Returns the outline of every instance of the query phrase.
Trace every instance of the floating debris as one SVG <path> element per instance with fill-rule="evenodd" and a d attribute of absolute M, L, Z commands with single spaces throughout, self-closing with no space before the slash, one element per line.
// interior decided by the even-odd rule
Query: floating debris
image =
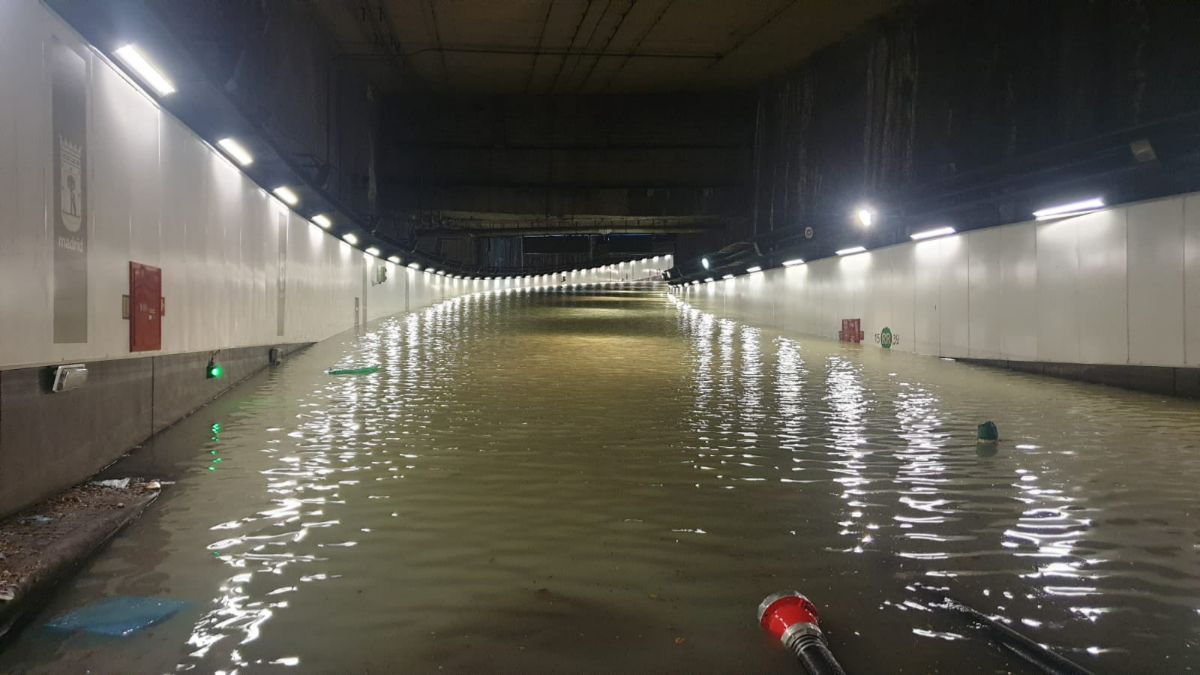
<path fill-rule="evenodd" d="M 345 375 L 368 375 L 376 373 L 380 368 L 377 366 L 368 366 L 364 367 L 358 367 L 335 369 L 330 369 L 326 371 L 327 374 L 340 376 Z"/>
<path fill-rule="evenodd" d="M 188 605 L 185 602 L 165 599 L 121 596 L 104 600 L 75 611 L 59 616 L 46 624 L 47 628 L 69 632 L 82 631 L 95 634 L 122 637 L 166 620 Z"/>
<path fill-rule="evenodd" d="M 989 420 L 978 425 L 977 432 L 977 438 L 979 443 L 993 443 L 998 442 L 999 438 L 998 429 L 995 423 Z"/>

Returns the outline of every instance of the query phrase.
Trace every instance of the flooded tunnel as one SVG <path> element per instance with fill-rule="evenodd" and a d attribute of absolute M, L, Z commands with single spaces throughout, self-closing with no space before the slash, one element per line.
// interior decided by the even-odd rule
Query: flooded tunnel
<path fill-rule="evenodd" d="M 125 531 L 41 611 L 47 618 L 110 596 L 165 596 L 189 603 L 179 619 L 119 641 L 32 631 L 0 656 L 3 670 L 124 672 L 229 671 L 292 663 L 315 672 L 360 671 L 787 671 L 786 654 L 768 648 L 751 616 L 757 599 L 790 584 L 822 599 L 845 668 L 873 672 L 885 648 L 890 669 L 984 673 L 1007 667 L 1002 652 L 981 648 L 960 620 L 931 611 L 921 589 L 951 589 L 960 600 L 988 606 L 1074 658 L 1118 671 L 1135 668 L 1145 650 L 1185 664 L 1196 604 L 1187 591 L 1200 573 L 1193 555 L 1177 545 L 1192 536 L 1200 423 L 1195 404 L 905 354 L 870 352 L 829 340 L 795 338 L 702 312 L 649 284 L 503 292 L 460 297 L 323 342 L 240 385 L 131 453 L 103 475 L 156 475 L 173 482 L 166 496 Z M 978 446 L 975 421 L 1003 414 L 1003 446 Z M 328 365 L 378 363 L 375 374 L 331 379 Z"/>
<path fill-rule="evenodd" d="M 1200 136 L 1199 48 L 1188 35 L 1200 8 L 1162 0 L 1119 3 L 775 2 L 385 0 L 281 2 L 0 0 L 0 673 L 757 672 L 1190 672 L 1200 667 L 1200 492 Z"/>

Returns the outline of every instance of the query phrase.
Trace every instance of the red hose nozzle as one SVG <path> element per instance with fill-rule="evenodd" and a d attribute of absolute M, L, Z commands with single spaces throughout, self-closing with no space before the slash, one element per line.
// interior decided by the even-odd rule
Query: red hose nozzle
<path fill-rule="evenodd" d="M 810 675 L 845 675 L 844 671 L 827 647 L 825 636 L 819 627 L 819 618 L 814 604 L 798 591 L 785 591 L 767 596 L 760 604 L 758 610 L 759 623 L 766 631 L 792 652 Z"/>
<path fill-rule="evenodd" d="M 786 637 L 801 629 L 806 629 L 820 635 L 819 619 L 815 605 L 802 594 L 796 591 L 784 591 L 767 596 L 760 604 L 758 610 L 759 623 L 773 637 L 786 642 Z"/>

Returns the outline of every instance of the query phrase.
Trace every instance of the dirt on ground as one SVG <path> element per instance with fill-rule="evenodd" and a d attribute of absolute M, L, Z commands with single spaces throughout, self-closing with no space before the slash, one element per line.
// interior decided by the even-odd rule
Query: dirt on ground
<path fill-rule="evenodd" d="M 74 487 L 27 510 L 0 521 L 0 609 L 54 567 L 61 563 L 63 544 L 80 537 L 92 536 L 120 518 L 121 512 L 131 508 L 142 508 L 160 489 L 159 482 L 134 479 L 122 479 L 115 482 L 110 481 L 85 483 Z"/>

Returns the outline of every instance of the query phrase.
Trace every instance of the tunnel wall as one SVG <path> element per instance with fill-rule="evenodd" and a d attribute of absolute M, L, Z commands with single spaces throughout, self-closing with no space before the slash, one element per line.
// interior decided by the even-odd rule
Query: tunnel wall
<path fill-rule="evenodd" d="M 878 348 L 878 335 L 887 326 L 898 339 L 893 348 L 932 356 L 972 359 L 1054 374 L 1092 373 L 1089 379 L 1167 393 L 1200 395 L 1200 243 L 1200 192 L 1117 207 L 1079 217 L 1049 222 L 1026 222 L 883 248 L 852 256 L 828 258 L 677 290 L 681 298 L 696 307 L 722 316 L 789 331 L 837 339 L 842 319 L 860 318 L 867 348 Z"/>
<path fill-rule="evenodd" d="M 427 306 L 462 293 L 545 283 L 548 279 L 456 280 L 380 261 L 327 234 L 270 196 L 90 49 L 60 18 L 33 0 L 0 1 L 0 516 L 10 513 L 91 475 L 145 439 L 267 365 L 270 346 L 290 351 L 379 317 Z M 123 296 L 130 293 L 130 261 L 162 268 L 161 348 L 132 352 L 129 321 L 124 317 Z M 90 378 L 81 389 L 49 394 L 49 365 L 87 363 Z M 82 154 L 61 143 L 64 91 L 76 97 L 74 138 L 83 133 Z M 632 264 L 619 270 L 572 273 L 573 281 L 644 273 Z M 219 380 L 206 379 L 204 368 L 214 351 L 226 374 Z M 68 221 L 57 194 L 76 198 L 78 221 Z M 54 157 L 64 151 L 81 160 L 74 164 Z M 65 171 L 80 189 L 63 189 Z M 387 270 L 386 282 L 374 283 L 379 266 Z M 64 85 L 63 60 L 75 78 Z"/>
<path fill-rule="evenodd" d="M 459 292 L 447 279 L 392 266 L 354 249 L 288 210 L 142 93 L 81 40 L 59 17 L 32 0 L 0 2 L 0 516 L 87 477 L 133 446 L 268 364 L 268 347 L 279 346 L 286 351 L 325 338 L 371 318 L 428 305 Z M 161 348 L 133 352 L 122 297 L 130 292 L 130 261 L 162 268 Z M 48 365 L 77 362 L 88 364 L 89 382 L 76 391 L 48 394 Z M 220 380 L 205 379 L 205 367 L 213 351 L 226 372 Z M 386 283 L 369 283 L 378 264 L 390 268 Z M 64 208 L 69 193 L 77 207 Z"/>
<path fill-rule="evenodd" d="M 313 342 L 354 325 L 355 297 L 363 298 L 372 318 L 433 302 L 453 292 L 444 280 L 393 271 L 385 285 L 363 284 L 367 268 L 380 263 L 310 224 L 260 188 L 173 117 L 165 113 L 78 39 L 62 20 L 36 2 L 21 0 L 0 5 L 0 204 L 0 309 L 0 368 L 62 362 L 130 357 L 128 322 L 122 315 L 122 295 L 129 293 L 129 261 L 161 267 L 165 312 L 162 318 L 162 355 L 255 345 Z M 54 130 L 51 53 L 57 40 L 82 55 L 86 72 L 86 154 L 82 169 L 84 214 L 82 231 L 67 237 L 55 231 Z M 56 268 L 56 255 L 83 248 L 83 273 L 74 279 Z M 71 336 L 56 336 L 55 319 L 78 327 Z"/>

